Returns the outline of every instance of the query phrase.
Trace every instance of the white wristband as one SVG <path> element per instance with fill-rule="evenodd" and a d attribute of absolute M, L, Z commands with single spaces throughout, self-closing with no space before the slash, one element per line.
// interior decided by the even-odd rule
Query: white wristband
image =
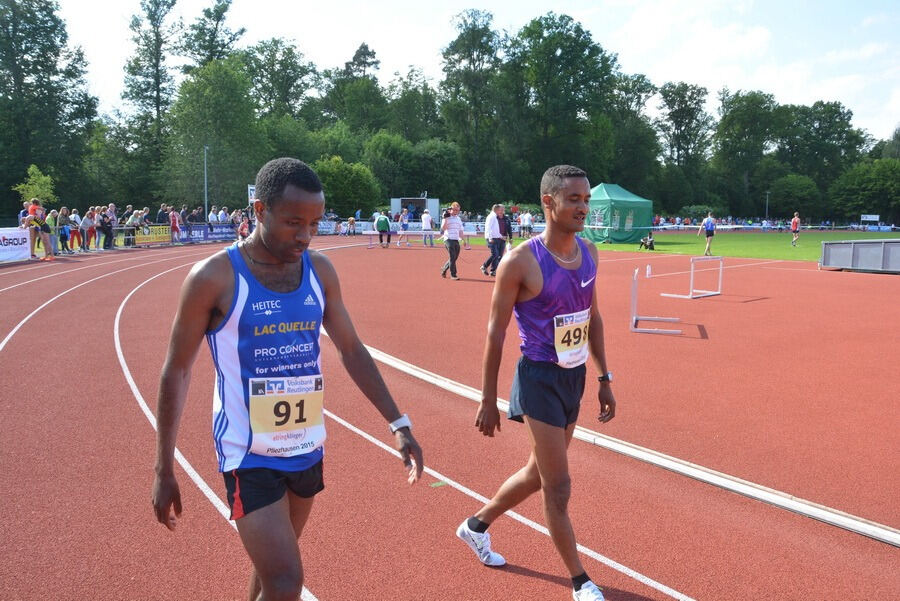
<path fill-rule="evenodd" d="M 389 426 L 391 433 L 395 433 L 398 430 L 404 427 L 411 428 L 411 422 L 407 414 L 403 414 L 400 418 L 390 423 Z"/>

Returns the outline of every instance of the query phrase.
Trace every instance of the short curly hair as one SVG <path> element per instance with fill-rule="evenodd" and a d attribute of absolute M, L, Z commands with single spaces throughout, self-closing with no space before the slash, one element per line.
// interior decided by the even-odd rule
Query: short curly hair
<path fill-rule="evenodd" d="M 540 195 L 553 195 L 564 187 L 564 180 L 568 178 L 588 178 L 585 171 L 577 167 L 569 165 L 557 165 L 546 170 L 542 177 L 540 187 Z"/>
<path fill-rule="evenodd" d="M 317 193 L 322 192 L 323 188 L 319 177 L 311 167 L 302 161 L 292 158 L 284 157 L 271 160 L 260 169 L 256 177 L 255 192 L 256 198 L 263 202 L 269 209 L 281 199 L 287 185 L 292 185 L 310 193 Z"/>

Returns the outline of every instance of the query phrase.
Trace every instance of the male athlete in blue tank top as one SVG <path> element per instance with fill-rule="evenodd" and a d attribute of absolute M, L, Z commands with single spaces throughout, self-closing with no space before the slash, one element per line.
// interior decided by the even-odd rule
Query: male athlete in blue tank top
<path fill-rule="evenodd" d="M 248 599 L 297 600 L 302 588 L 302 571 L 298 539 L 311 510 L 314 496 L 323 489 L 322 463 L 324 436 L 323 404 L 327 387 L 320 360 L 319 333 L 323 325 L 354 381 L 389 424 L 412 484 L 423 472 L 422 452 L 411 433 L 410 419 L 400 413 L 369 354 L 357 336 L 342 300 L 337 275 L 325 255 L 307 249 L 324 213 L 325 199 L 318 176 L 300 160 L 283 158 L 268 162 L 257 174 L 254 206 L 258 226 L 249 238 L 195 265 L 184 282 L 160 383 L 157 414 L 158 431 L 153 503 L 157 519 L 172 530 L 181 511 L 181 498 L 174 472 L 174 454 L 178 425 L 187 393 L 191 367 L 202 340 L 206 337 L 216 369 L 213 399 L 213 439 L 233 518 L 253 565 Z"/>
<path fill-rule="evenodd" d="M 501 261 L 493 294 L 483 364 L 482 397 L 475 424 L 484 435 L 491 437 L 501 428 L 497 402 L 497 377 L 506 329 L 512 312 L 518 321 L 522 355 L 517 366 L 510 398 L 509 418 L 526 423 L 533 441 L 533 449 L 525 466 L 505 481 L 487 504 L 458 527 L 457 534 L 486 565 L 503 565 L 506 559 L 491 549 L 488 527 L 497 518 L 540 490 L 551 537 L 571 576 L 575 601 L 603 601 L 602 591 L 587 576 L 577 553 L 575 536 L 567 512 L 570 484 L 566 452 L 575 428 L 585 384 L 586 362 L 590 354 L 599 372 L 599 421 L 606 423 L 615 416 L 615 403 L 605 355 L 602 324 L 595 293 L 597 249 L 577 237 L 589 212 L 590 188 L 585 171 L 565 164 L 546 170 L 541 182 L 541 200 L 547 225 L 543 234 L 516 248 Z"/>

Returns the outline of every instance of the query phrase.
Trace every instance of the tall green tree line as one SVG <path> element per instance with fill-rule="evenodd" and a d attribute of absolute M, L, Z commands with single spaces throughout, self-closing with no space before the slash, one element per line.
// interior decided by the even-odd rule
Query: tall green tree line
<path fill-rule="evenodd" d="M 123 65 L 123 113 L 100 116 L 84 81 L 86 65 L 80 49 L 71 48 L 53 0 L 0 0 L 0 215 L 14 214 L 21 196 L 12 189 L 27 178 L 30 165 L 51 178 L 59 201 L 80 206 L 100 200 L 146 205 L 161 201 L 199 205 L 203 198 L 203 158 L 206 154 L 210 204 L 243 205 L 247 189 L 261 163 L 276 156 L 295 155 L 321 168 L 331 206 L 341 214 L 370 210 L 390 197 L 427 194 L 479 211 L 496 202 L 534 202 L 541 173 L 548 165 L 565 162 L 585 167 L 594 183 L 614 182 L 655 201 L 657 212 L 675 214 L 685 206 L 705 205 L 735 216 L 783 217 L 797 210 L 810 219 L 855 219 L 861 212 L 881 214 L 886 221 L 900 220 L 898 173 L 900 128 L 890 140 L 875 140 L 852 124 L 852 113 L 838 102 L 823 100 L 809 106 L 780 104 L 763 90 L 710 90 L 687 81 L 652 82 L 645 75 L 622 72 L 615 54 L 570 16 L 553 12 L 538 16 L 514 33 L 498 31 L 489 12 L 469 9 L 456 17 L 454 37 L 444 45 L 441 81 L 429 81 L 416 66 L 381 83 L 378 51 L 363 40 L 342 65 L 320 66 L 308 61 L 295 42 L 277 37 L 241 47 L 245 29 L 228 26 L 229 0 L 213 0 L 188 26 L 172 17 L 177 0 L 143 0 L 131 22 L 132 44 Z M 711 93 L 718 102 L 714 115 L 707 112 Z"/>

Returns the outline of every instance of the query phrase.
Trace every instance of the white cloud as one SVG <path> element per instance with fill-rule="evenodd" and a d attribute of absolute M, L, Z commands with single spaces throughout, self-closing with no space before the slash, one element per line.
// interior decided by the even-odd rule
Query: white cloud
<path fill-rule="evenodd" d="M 872 42 L 861 46 L 863 47 L 849 49 L 828 51 L 824 57 L 825 61 L 832 63 L 856 61 L 863 61 L 871 59 L 886 52 L 890 49 L 890 44 Z"/>

